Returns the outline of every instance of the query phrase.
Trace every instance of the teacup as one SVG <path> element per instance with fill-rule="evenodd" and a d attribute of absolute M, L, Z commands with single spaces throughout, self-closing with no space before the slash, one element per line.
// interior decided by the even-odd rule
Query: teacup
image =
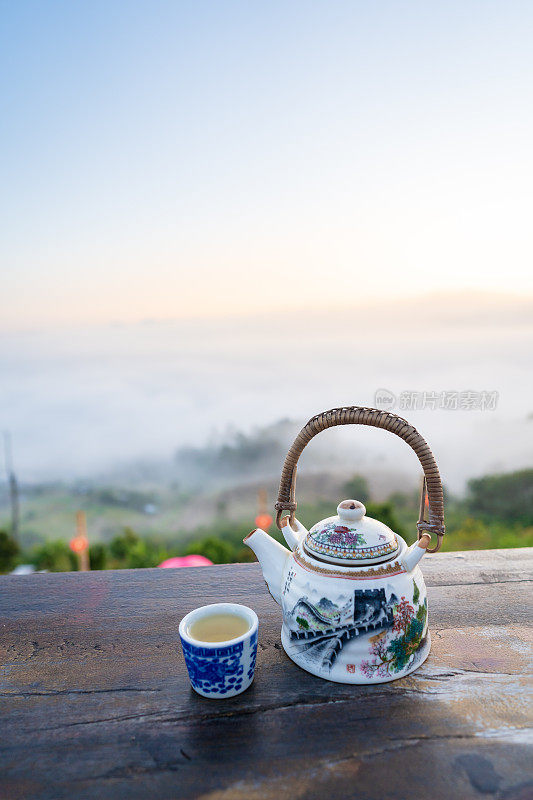
<path fill-rule="evenodd" d="M 217 699 L 231 697 L 244 692 L 251 684 L 253 680 L 256 660 L 257 646 L 258 618 L 253 610 L 243 605 L 231 603 L 217 603 L 198 608 L 187 614 L 180 622 L 179 631 L 184 657 L 192 687 L 199 694 L 205 697 Z M 199 620 L 219 614 L 231 614 L 245 620 L 248 624 L 246 631 L 239 636 L 225 641 L 202 641 L 192 637 L 190 631 Z"/>

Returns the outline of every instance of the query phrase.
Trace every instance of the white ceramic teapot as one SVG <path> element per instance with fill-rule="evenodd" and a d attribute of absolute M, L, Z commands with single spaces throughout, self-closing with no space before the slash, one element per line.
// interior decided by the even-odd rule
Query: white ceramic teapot
<path fill-rule="evenodd" d="M 426 552 L 435 552 L 439 549 L 444 531 L 442 484 L 434 458 L 426 442 L 413 426 L 396 415 L 375 409 L 346 407 L 325 412 L 312 418 L 298 435 L 285 460 L 277 504 L 277 522 L 290 548 L 290 552 L 260 528 L 255 530 L 243 540 L 257 554 L 269 591 L 283 610 L 282 643 L 287 656 L 308 672 L 336 682 L 362 684 L 387 682 L 409 674 L 427 658 L 430 649 L 426 588 L 418 563 Z M 371 425 L 391 431 L 406 441 L 418 456 L 425 473 L 418 525 L 418 541 L 408 547 L 404 539 L 382 523 L 365 516 L 365 506 L 356 500 L 343 500 L 337 508 L 337 515 L 318 522 L 308 531 L 294 518 L 296 466 L 301 452 L 315 434 L 332 426 L 345 424 Z M 432 533 L 438 539 L 435 547 L 428 549 Z M 427 506 L 429 520 L 423 518 Z M 290 515 L 281 517 L 286 509 Z"/>

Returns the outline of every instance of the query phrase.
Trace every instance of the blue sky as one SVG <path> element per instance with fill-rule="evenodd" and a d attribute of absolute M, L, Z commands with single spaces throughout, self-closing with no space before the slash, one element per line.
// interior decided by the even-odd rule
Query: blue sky
<path fill-rule="evenodd" d="M 469 290 L 532 293 L 530 217 L 533 168 L 532 50 L 533 8 L 528 2 L 189 2 L 1 2 L 0 46 L 2 277 L 0 312 L 3 329 L 46 327 L 65 323 L 176 318 L 284 308 L 349 307 L 368 298 Z"/>

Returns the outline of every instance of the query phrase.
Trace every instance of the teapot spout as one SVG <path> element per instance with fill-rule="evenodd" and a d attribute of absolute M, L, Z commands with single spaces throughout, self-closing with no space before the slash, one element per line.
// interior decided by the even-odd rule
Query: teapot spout
<path fill-rule="evenodd" d="M 281 587 L 284 568 L 287 558 L 290 554 L 288 550 L 280 544 L 259 527 L 246 536 L 243 542 L 253 550 L 260 563 L 264 578 L 270 593 L 277 603 L 281 605 Z"/>
<path fill-rule="evenodd" d="M 430 543 L 431 537 L 428 533 L 424 533 L 421 538 L 408 548 L 401 559 L 401 562 L 404 568 L 407 572 L 411 572 L 417 565 L 425 554 L 426 550 Z"/>

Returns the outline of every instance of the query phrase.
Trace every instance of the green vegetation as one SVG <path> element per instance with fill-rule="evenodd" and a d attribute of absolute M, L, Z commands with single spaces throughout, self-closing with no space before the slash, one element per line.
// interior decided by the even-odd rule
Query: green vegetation
<path fill-rule="evenodd" d="M 9 535 L 6 531 L 0 531 L 0 573 L 10 572 L 16 565 L 19 552 L 19 546 Z"/>
<path fill-rule="evenodd" d="M 47 542 L 40 546 L 35 547 L 29 555 L 28 563 L 33 563 L 38 570 L 57 571 L 57 572 L 72 571 L 77 569 L 77 563 L 76 556 L 65 542 L 58 540 Z"/>
<path fill-rule="evenodd" d="M 445 491 L 446 533 L 442 545 L 442 551 L 507 548 L 533 546 L 533 470 L 523 470 L 503 475 L 487 476 L 479 479 L 471 480 L 468 484 L 466 497 L 462 499 L 455 498 Z M 414 532 L 418 515 L 419 495 L 415 492 L 409 495 L 391 495 L 389 501 L 404 528 L 409 531 L 408 540 L 412 539 L 410 533 Z"/>
<path fill-rule="evenodd" d="M 63 502 L 62 511 L 73 529 L 75 511 L 88 496 L 102 504 L 101 541 L 92 536 L 89 557 L 91 569 L 112 569 L 154 567 L 169 557 L 198 554 L 208 557 L 214 564 L 255 561 L 254 553 L 241 542 L 251 528 L 249 522 L 229 519 L 228 503 L 219 497 L 211 501 L 213 522 L 196 526 L 192 531 L 176 530 L 177 512 L 165 506 L 165 497 L 151 492 L 130 492 L 108 489 L 75 491 Z M 447 534 L 443 542 L 443 550 L 460 550 L 533 546 L 533 469 L 502 475 L 486 476 L 469 482 L 466 496 L 463 500 L 446 495 Z M 77 559 L 64 539 L 43 541 L 42 537 L 26 536 L 23 547 L 14 541 L 7 530 L 0 530 L 0 572 L 9 572 L 18 564 L 33 564 L 38 570 L 61 571 L 77 570 Z M 410 542 L 415 536 L 419 499 L 416 492 L 392 494 L 385 503 L 372 502 L 367 483 L 359 476 L 354 476 L 343 488 L 344 494 L 364 499 L 368 515 L 380 520 Z M 338 498 L 298 504 L 298 517 L 307 528 L 319 520 L 332 515 Z M 27 495 L 25 520 L 32 525 L 37 500 L 52 510 L 58 501 L 58 491 L 65 493 L 65 489 L 54 486 L 48 492 L 38 489 Z M 146 506 L 151 504 L 163 509 L 148 514 L 150 526 L 141 528 L 129 523 L 133 513 L 136 522 L 146 521 Z M 280 532 L 273 525 L 269 533 L 283 542 Z M 91 506 L 91 519 L 97 518 L 98 507 Z M 253 517 L 249 509 L 239 515 Z M 183 494 L 178 502 L 185 502 Z"/>
<path fill-rule="evenodd" d="M 343 486 L 343 492 L 346 498 L 354 499 L 366 504 L 370 499 L 370 493 L 367 481 L 363 476 L 355 475 Z"/>
<path fill-rule="evenodd" d="M 486 476 L 482 478 L 470 480 L 468 484 L 469 495 L 467 501 L 467 507 L 474 517 L 478 517 L 487 522 L 498 521 L 508 524 L 515 522 L 527 526 L 533 526 L 533 469 L 527 469 L 511 473 Z"/>

